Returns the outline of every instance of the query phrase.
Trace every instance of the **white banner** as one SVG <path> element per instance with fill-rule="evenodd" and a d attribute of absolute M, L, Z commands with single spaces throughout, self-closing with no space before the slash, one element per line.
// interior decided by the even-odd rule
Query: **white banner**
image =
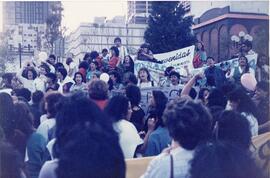
<path fill-rule="evenodd" d="M 220 67 L 220 68 L 225 70 L 231 68 L 231 69 L 239 66 L 238 59 L 239 58 L 234 58 L 232 59 L 218 63 L 214 64 L 219 67 Z M 256 70 L 257 60 L 258 53 L 257 55 L 256 53 L 254 54 L 244 56 L 247 57 L 249 65 L 252 69 Z M 193 70 L 191 73 L 194 74 L 201 72 L 202 72 L 208 67 L 206 66 L 204 67 L 198 68 Z"/>
<path fill-rule="evenodd" d="M 164 72 L 167 67 L 172 66 L 173 66 L 178 73 L 179 71 L 181 75 L 186 75 L 187 71 L 186 70 L 192 71 L 194 69 L 192 64 L 194 53 L 195 46 L 191 46 L 177 50 L 165 53 L 157 54 L 154 55 L 154 58 L 161 62 L 162 62 L 162 64 L 145 61 L 136 60 L 135 63 L 135 71 L 137 73 L 141 67 L 146 67 L 149 71 L 153 80 L 157 83 L 159 83 L 160 79 L 164 77 Z"/>

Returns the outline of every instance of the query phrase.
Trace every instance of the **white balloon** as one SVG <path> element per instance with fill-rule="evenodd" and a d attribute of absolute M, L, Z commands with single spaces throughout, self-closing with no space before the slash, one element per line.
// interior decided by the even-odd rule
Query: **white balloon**
<path fill-rule="evenodd" d="M 100 80 L 101 80 L 107 83 L 108 82 L 110 77 L 109 76 L 107 73 L 102 73 L 100 76 Z"/>
<path fill-rule="evenodd" d="M 256 86 L 257 82 L 255 76 L 250 73 L 246 73 L 242 75 L 241 78 L 241 84 L 247 89 L 251 91 L 255 91 Z"/>
<path fill-rule="evenodd" d="M 38 56 L 39 61 L 44 62 L 47 60 L 48 56 L 46 52 L 40 52 Z"/>

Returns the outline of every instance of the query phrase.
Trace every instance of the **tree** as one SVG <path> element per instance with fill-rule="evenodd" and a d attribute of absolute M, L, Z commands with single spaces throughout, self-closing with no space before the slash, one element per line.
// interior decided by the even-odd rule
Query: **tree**
<path fill-rule="evenodd" d="M 253 43 L 253 49 L 256 53 L 261 54 L 269 54 L 269 37 L 268 28 L 266 27 L 260 27 L 256 29 L 254 33 L 253 39 L 254 39 L 252 43 Z"/>
<path fill-rule="evenodd" d="M 55 4 L 57 5 L 52 5 L 51 10 L 52 12 L 46 20 L 46 34 L 45 36 L 49 45 L 49 47 L 52 54 L 53 51 L 54 43 L 58 38 L 62 36 L 61 22 L 62 18 L 62 13 L 63 9 L 61 6 L 61 4 Z"/>
<path fill-rule="evenodd" d="M 8 44 L 8 38 L 10 38 L 11 37 L 13 32 L 9 30 L 6 31 L 1 34 L 0 35 L 0 74 L 5 73 L 6 71 L 6 64 L 9 63 L 13 63 L 14 61 L 14 57 L 13 59 L 11 55 L 10 55 L 8 47 L 9 47 Z"/>
<path fill-rule="evenodd" d="M 185 16 L 186 12 L 182 5 L 176 1 L 156 1 L 152 3 L 152 11 L 149 17 L 148 26 L 144 34 L 144 38 L 146 42 L 150 44 L 150 47 L 153 53 L 160 53 L 167 52 L 178 49 L 186 47 L 192 45 L 196 42 L 196 38 L 193 33 L 191 28 L 193 23 L 193 16 Z"/>

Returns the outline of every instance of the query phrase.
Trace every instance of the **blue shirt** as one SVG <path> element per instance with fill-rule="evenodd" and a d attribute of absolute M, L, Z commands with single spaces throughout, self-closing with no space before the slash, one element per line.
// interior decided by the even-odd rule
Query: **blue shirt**
<path fill-rule="evenodd" d="M 151 133 L 149 137 L 146 150 L 144 156 L 152 156 L 157 155 L 161 153 L 163 149 L 167 148 L 168 146 L 171 142 L 171 138 L 167 129 L 163 127 L 159 126 L 156 130 Z"/>

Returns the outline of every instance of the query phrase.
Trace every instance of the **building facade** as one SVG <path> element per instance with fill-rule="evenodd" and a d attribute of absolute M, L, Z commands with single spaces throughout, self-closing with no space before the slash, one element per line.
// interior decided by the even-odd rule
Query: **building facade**
<path fill-rule="evenodd" d="M 62 6 L 60 1 L 36 1 L 38 2 L 30 1 L 6 1 L 8 2 L 3 2 L 3 28 L 5 32 L 5 26 L 20 24 L 44 24 L 46 23 L 46 19 L 53 13 L 53 9 L 58 6 Z"/>
<path fill-rule="evenodd" d="M 90 52 L 94 50 L 101 52 L 104 48 L 108 49 L 114 45 L 114 37 L 120 37 L 123 45 L 127 47 L 130 54 L 135 54 L 142 43 L 145 43 L 143 38 L 145 29 L 146 29 L 146 25 L 142 24 L 125 24 L 125 17 L 118 16 L 111 20 L 106 20 L 106 18 L 96 18 L 97 21 L 93 23 L 81 23 L 79 27 L 66 38 L 65 43 L 66 48 L 65 53 L 69 56 L 73 56 L 76 61 L 82 60 L 86 52 Z"/>
<path fill-rule="evenodd" d="M 208 56 L 213 56 L 217 61 L 221 61 L 229 59 L 237 53 L 237 48 L 235 48 L 231 39 L 232 35 L 238 35 L 241 31 L 252 36 L 253 50 L 258 53 L 262 53 L 267 55 L 269 52 L 269 16 L 267 11 L 268 7 L 268 2 L 244 2 L 245 6 L 241 5 L 243 2 L 226 2 L 228 6 L 221 8 L 213 8 L 205 12 L 199 17 L 195 19 L 195 25 L 193 26 L 193 30 L 198 40 L 203 42 L 206 51 Z"/>
<path fill-rule="evenodd" d="M 133 1 L 128 1 L 128 7 L 127 18 L 127 22 L 130 24 L 147 24 L 148 18 L 151 13 L 152 9 L 152 1 L 141 1 L 131 0 Z M 182 5 L 186 12 L 189 12 L 191 7 L 191 2 L 189 1 L 179 1 L 181 5 Z"/>
<path fill-rule="evenodd" d="M 130 24 L 146 24 L 147 22 L 148 16 L 150 15 L 152 8 L 152 2 L 150 1 L 139 1 L 131 0 L 133 1 L 128 1 L 128 5 L 127 22 Z"/>
<path fill-rule="evenodd" d="M 54 14 L 61 16 L 61 2 L 59 1 L 8 1 L 3 3 L 3 21 L 3 31 L 6 35 L 9 55 L 13 60 L 16 66 L 18 66 L 19 60 L 22 61 L 33 58 L 35 54 L 40 51 L 44 51 L 48 52 L 49 48 L 48 43 L 46 37 L 46 22 L 49 17 Z"/>

